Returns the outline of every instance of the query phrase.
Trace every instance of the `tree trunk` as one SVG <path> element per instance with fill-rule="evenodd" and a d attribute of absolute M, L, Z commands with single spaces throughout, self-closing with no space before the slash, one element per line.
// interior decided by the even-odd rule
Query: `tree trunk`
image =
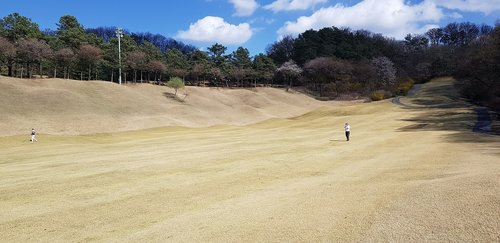
<path fill-rule="evenodd" d="M 339 86 L 337 82 L 334 82 L 335 85 L 336 97 L 340 96 L 339 95 Z"/>
<path fill-rule="evenodd" d="M 143 72 L 141 69 L 140 74 L 140 81 L 142 84 L 143 80 Z"/>
<path fill-rule="evenodd" d="M 137 82 L 137 70 L 135 69 L 134 68 L 133 73 L 134 73 L 133 82 Z"/>
<path fill-rule="evenodd" d="M 21 66 L 20 78 L 22 79 L 23 78 L 24 66 Z"/>
<path fill-rule="evenodd" d="M 9 77 L 13 77 L 13 64 L 9 64 L 8 67 L 8 75 Z"/>
<path fill-rule="evenodd" d="M 30 79 L 31 79 L 32 73 L 32 71 L 30 63 L 27 63 L 27 71 L 26 69 L 27 73 L 27 78 Z"/>
<path fill-rule="evenodd" d="M 40 69 L 39 73 L 41 79 L 43 76 L 42 63 L 41 61 L 39 65 L 39 71 Z"/>
<path fill-rule="evenodd" d="M 92 80 L 91 79 L 91 64 L 89 64 L 88 75 L 88 81 Z"/>
<path fill-rule="evenodd" d="M 53 78 L 57 78 L 57 67 L 54 67 L 54 73 Z"/>
<path fill-rule="evenodd" d="M 124 82 L 126 85 L 127 81 L 127 72 L 125 72 L 124 75 Z"/>
<path fill-rule="evenodd" d="M 111 73 L 111 82 L 114 82 L 114 70 L 112 70 Z"/>

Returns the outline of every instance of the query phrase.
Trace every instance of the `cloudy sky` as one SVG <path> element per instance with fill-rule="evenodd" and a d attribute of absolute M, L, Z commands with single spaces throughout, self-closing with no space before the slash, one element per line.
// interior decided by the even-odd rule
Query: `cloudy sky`
<path fill-rule="evenodd" d="M 228 53 L 241 45 L 249 50 L 252 55 L 265 52 L 266 47 L 285 35 L 295 36 L 307 30 L 333 26 L 350 28 L 354 30 L 362 29 L 400 39 L 409 33 L 413 34 L 422 33 L 431 28 L 443 26 L 451 22 L 470 22 L 495 26 L 496 21 L 500 19 L 500 0 L 265 0 L 184 0 L 180 1 L 154 0 L 133 1 L 129 0 L 114 1 L 108 0 L 72 0 L 68 1 L 54 0 L 1 0 L 0 17 L 4 17 L 10 13 L 17 12 L 39 24 L 41 29 L 56 29 L 59 18 L 64 15 L 74 15 L 84 27 L 119 26 L 132 32 L 145 32 L 158 33 L 196 46 L 203 50 L 215 43 L 220 43 L 228 47 Z"/>

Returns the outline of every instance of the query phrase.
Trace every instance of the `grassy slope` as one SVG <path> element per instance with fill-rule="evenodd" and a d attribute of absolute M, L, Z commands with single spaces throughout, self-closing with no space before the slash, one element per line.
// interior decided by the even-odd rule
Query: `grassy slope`
<path fill-rule="evenodd" d="M 41 135 L 37 144 L 23 142 L 24 136 L 0 137 L 0 239 L 9 242 L 44 241 L 197 242 L 201 241 L 288 242 L 359 241 L 379 242 L 466 241 L 492 242 L 500 240 L 500 152 L 500 139 L 496 136 L 472 133 L 469 126 L 475 119 L 473 112 L 465 105 L 449 108 L 406 108 L 383 101 L 339 107 L 324 107 L 292 119 L 274 119 L 256 124 L 236 127 L 227 125 L 199 128 L 168 127 L 108 134 L 77 136 Z M 434 85 L 451 87 L 450 80 L 440 80 L 423 87 L 422 96 L 402 100 L 407 105 L 422 105 L 418 99 L 424 99 Z M 342 127 L 345 120 L 352 124 L 352 141 L 344 142 Z"/>
<path fill-rule="evenodd" d="M 244 125 L 272 118 L 281 118 L 299 115 L 318 107 L 320 103 L 301 94 L 294 94 L 275 89 L 230 90 L 224 89 L 188 87 L 185 92 L 179 92 L 180 98 L 185 98 L 183 102 L 173 98 L 173 91 L 168 88 L 146 84 L 142 85 L 121 86 L 108 82 L 82 82 L 71 80 L 53 79 L 45 80 L 41 79 L 33 80 L 14 79 L 0 76 L 0 132 L 0 136 L 25 134 L 34 126 L 40 133 L 51 134 L 85 134 L 133 130 L 165 126 L 180 126 L 199 127 L 223 124 Z"/>

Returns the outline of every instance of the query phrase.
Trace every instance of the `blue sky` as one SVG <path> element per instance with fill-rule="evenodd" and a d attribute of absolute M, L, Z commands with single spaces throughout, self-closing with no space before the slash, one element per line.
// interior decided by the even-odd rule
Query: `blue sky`
<path fill-rule="evenodd" d="M 448 23 L 468 21 L 479 24 L 485 23 L 493 26 L 500 17 L 500 0 L 322 0 L 192 0 L 174 1 L 162 0 L 122 1 L 100 0 L 0 0 L 0 18 L 16 11 L 37 23 L 41 29 L 57 29 L 56 24 L 63 15 L 74 15 L 84 27 L 89 28 L 104 26 L 119 26 L 132 32 L 145 32 L 158 33 L 198 47 L 204 50 L 216 42 L 228 46 L 228 53 L 240 46 L 248 48 L 252 56 L 265 51 L 266 47 L 285 35 L 295 36 L 306 30 L 333 26 L 350 28 L 354 30 L 363 29 L 400 39 L 409 33 L 415 34 L 424 32 L 429 28 L 444 26 Z"/>

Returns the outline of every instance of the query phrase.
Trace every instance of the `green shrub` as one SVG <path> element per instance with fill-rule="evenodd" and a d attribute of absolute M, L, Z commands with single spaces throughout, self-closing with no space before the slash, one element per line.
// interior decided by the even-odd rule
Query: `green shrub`
<path fill-rule="evenodd" d="M 400 95 L 406 95 L 413 86 L 415 82 L 413 79 L 407 79 L 409 80 L 399 83 L 397 90 L 397 94 Z"/>
<path fill-rule="evenodd" d="M 175 91 L 175 95 L 177 94 L 177 90 L 181 88 L 184 88 L 184 84 L 183 80 L 177 77 L 173 77 L 168 81 L 166 85 L 169 87 L 174 89 Z"/>
<path fill-rule="evenodd" d="M 391 97 L 391 93 L 387 91 L 383 90 L 377 90 L 370 93 L 369 97 L 370 97 L 372 101 L 377 101 L 385 99 Z"/>

